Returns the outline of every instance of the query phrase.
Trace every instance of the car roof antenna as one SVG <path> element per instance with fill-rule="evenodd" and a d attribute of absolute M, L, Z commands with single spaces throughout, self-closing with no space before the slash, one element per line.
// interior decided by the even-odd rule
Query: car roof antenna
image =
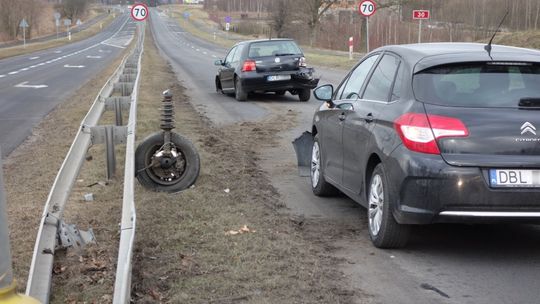
<path fill-rule="evenodd" d="M 493 61 L 493 59 L 491 55 L 492 48 L 492 44 L 493 40 L 497 34 L 499 32 L 502 25 L 509 12 L 509 10 L 507 10 L 501 21 L 498 26 L 496 30 L 493 34 L 489 42 L 484 48 L 488 53 L 488 54 L 492 61 Z"/>

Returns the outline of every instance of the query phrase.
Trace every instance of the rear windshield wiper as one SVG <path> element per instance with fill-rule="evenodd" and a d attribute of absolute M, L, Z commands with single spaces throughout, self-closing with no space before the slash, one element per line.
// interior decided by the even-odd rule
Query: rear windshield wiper
<path fill-rule="evenodd" d="M 532 98 L 526 97 L 528 98 L 521 98 L 518 105 L 520 107 L 539 108 L 540 108 L 540 98 Z"/>
<path fill-rule="evenodd" d="M 274 55 L 277 56 L 290 56 L 295 55 L 297 54 L 289 53 L 278 53 Z"/>

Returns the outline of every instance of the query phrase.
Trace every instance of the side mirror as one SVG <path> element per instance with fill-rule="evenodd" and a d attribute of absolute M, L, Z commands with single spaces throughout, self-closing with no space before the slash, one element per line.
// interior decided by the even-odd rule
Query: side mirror
<path fill-rule="evenodd" d="M 214 63 L 214 65 L 219 66 L 223 66 L 224 62 L 221 60 L 216 60 Z"/>
<path fill-rule="evenodd" d="M 334 93 L 334 90 L 332 85 L 331 84 L 327 84 L 316 88 L 313 92 L 315 98 L 321 101 L 324 101 L 332 104 L 332 97 Z"/>

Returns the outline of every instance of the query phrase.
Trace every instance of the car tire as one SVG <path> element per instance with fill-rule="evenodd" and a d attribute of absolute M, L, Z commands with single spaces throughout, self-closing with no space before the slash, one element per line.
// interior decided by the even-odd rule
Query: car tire
<path fill-rule="evenodd" d="M 171 133 L 171 141 L 174 145 L 182 158 L 184 164 L 182 172 L 178 178 L 168 181 L 163 178 L 164 172 L 162 167 L 151 167 L 152 159 L 157 151 L 164 145 L 164 136 L 163 132 L 156 132 L 145 138 L 137 148 L 135 154 L 135 159 L 136 177 L 143 186 L 154 191 L 174 193 L 184 190 L 192 186 L 196 181 L 199 175 L 200 169 L 200 160 L 198 152 L 190 140 L 174 132 Z"/>
<path fill-rule="evenodd" d="M 392 213 L 392 204 L 395 203 L 395 196 L 390 193 L 388 180 L 382 162 L 375 167 L 369 183 L 368 194 L 368 205 L 367 211 L 368 221 L 368 229 L 372 243 L 379 248 L 400 248 L 406 245 L 410 232 L 410 226 L 397 223 Z"/>
<path fill-rule="evenodd" d="M 279 96 L 282 96 L 286 94 L 286 91 L 284 90 L 279 90 L 281 91 L 276 91 L 275 94 Z"/>
<path fill-rule="evenodd" d="M 309 89 L 299 89 L 298 92 L 299 97 L 300 101 L 306 102 L 310 99 L 311 95 L 311 90 Z"/>
<path fill-rule="evenodd" d="M 236 100 L 241 101 L 246 101 L 247 99 L 247 94 L 242 87 L 242 85 L 240 80 L 237 76 L 235 79 L 235 96 Z"/>
<path fill-rule="evenodd" d="M 310 175 L 310 179 L 313 193 L 317 196 L 323 197 L 337 195 L 338 191 L 335 187 L 326 181 L 324 177 L 324 168 L 322 164 L 322 151 L 320 141 L 318 135 L 315 135 L 313 143 L 311 156 Z"/>

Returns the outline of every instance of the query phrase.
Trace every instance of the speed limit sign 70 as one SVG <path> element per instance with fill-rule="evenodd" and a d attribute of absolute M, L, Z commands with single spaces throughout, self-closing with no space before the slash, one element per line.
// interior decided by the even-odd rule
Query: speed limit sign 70
<path fill-rule="evenodd" d="M 366 1 L 362 1 L 359 5 L 359 13 L 366 17 L 370 17 L 371 16 L 375 13 L 376 9 L 376 3 L 375 5 L 374 1 L 368 0 L 364 0 Z"/>
<path fill-rule="evenodd" d="M 147 18 L 148 14 L 148 8 L 145 4 L 141 3 L 136 3 L 138 4 L 134 4 L 131 9 L 131 14 L 132 18 L 136 21 L 143 21 Z"/>

